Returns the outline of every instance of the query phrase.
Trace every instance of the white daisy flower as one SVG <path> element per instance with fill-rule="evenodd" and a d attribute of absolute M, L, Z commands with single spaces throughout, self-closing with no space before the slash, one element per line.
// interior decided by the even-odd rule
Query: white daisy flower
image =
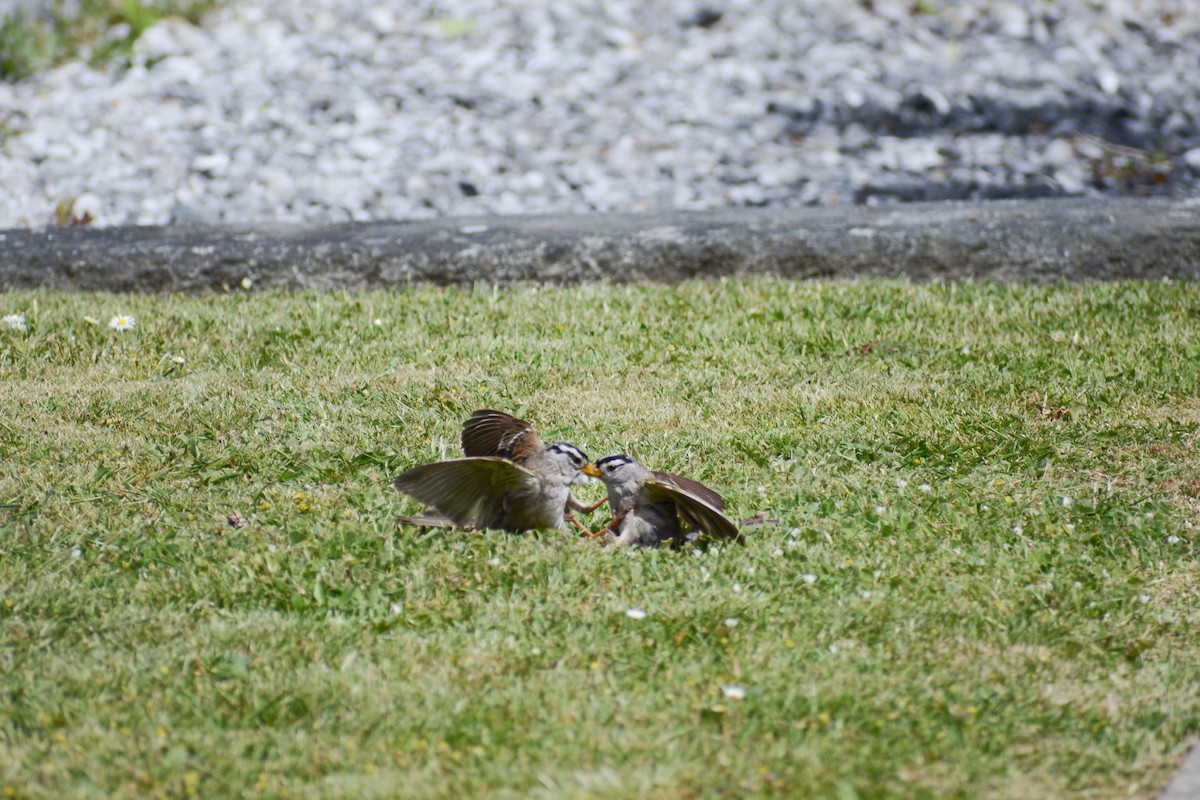
<path fill-rule="evenodd" d="M 811 573 L 806 573 L 801 576 L 803 582 L 809 585 L 815 584 L 818 579 L 816 575 Z"/>
<path fill-rule="evenodd" d="M 648 615 L 644 609 L 635 607 L 631 607 L 626 610 L 626 616 L 634 620 L 641 620 L 647 617 Z"/>
<path fill-rule="evenodd" d="M 728 628 L 732 628 L 737 626 L 739 622 L 739 619 L 735 617 L 729 617 L 724 620 L 724 626 Z"/>
<path fill-rule="evenodd" d="M 9 314 L 0 319 L 0 324 L 9 329 L 19 331 L 27 331 L 27 326 L 26 318 L 22 315 L 18 314 Z"/>
<path fill-rule="evenodd" d="M 83 317 L 84 322 L 91 325 L 98 325 L 99 321 L 94 315 L 88 314 Z"/>
<path fill-rule="evenodd" d="M 375 318 L 373 321 L 373 325 L 378 327 L 383 325 L 383 320 L 380 318 Z"/>
<path fill-rule="evenodd" d="M 727 698 L 737 700 L 743 700 L 746 696 L 746 687 L 736 684 L 730 684 L 721 687 L 723 695 Z"/>
<path fill-rule="evenodd" d="M 1061 500 L 1061 504 L 1065 507 L 1070 507 L 1073 503 L 1073 498 L 1069 496 L 1062 496 Z"/>
<path fill-rule="evenodd" d="M 136 324 L 136 319 L 134 316 L 120 315 L 115 315 L 110 320 L 108 326 L 112 329 L 122 331 L 126 331 L 134 329 Z"/>
<path fill-rule="evenodd" d="M 919 490 L 925 493 L 928 493 L 932 491 L 932 486 L 927 483 L 923 483 L 918 486 Z"/>

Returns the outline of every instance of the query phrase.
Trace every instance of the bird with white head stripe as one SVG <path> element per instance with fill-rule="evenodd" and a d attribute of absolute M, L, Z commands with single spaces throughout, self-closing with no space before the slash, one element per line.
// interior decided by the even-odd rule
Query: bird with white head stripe
<path fill-rule="evenodd" d="M 586 480 L 580 470 L 589 463 L 587 454 L 572 444 L 558 441 L 544 446 L 531 424 L 503 411 L 485 409 L 474 412 L 463 425 L 462 446 L 466 457 L 423 465 L 406 471 L 393 481 L 397 489 L 436 509 L 438 516 L 401 517 L 402 521 L 425 527 L 455 526 L 500 529 L 516 532 L 544 528 L 564 528 L 567 520 L 577 523 L 568 511 L 572 509 L 589 511 L 595 509 L 577 500 L 571 492 L 572 484 Z"/>

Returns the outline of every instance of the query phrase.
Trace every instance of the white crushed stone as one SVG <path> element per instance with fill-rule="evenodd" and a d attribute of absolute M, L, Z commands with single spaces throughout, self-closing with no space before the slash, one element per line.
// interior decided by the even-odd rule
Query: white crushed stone
<path fill-rule="evenodd" d="M 0 91 L 0 228 L 50 225 L 58 202 L 72 199 L 100 225 L 207 222 L 336 221 L 461 215 L 711 208 L 732 205 L 801 205 L 922 199 L 1165 192 L 1192 196 L 1200 173 L 1200 17 L 1179 0 L 932 1 L 928 16 L 909 0 L 830 3 L 820 0 L 778 0 L 557 2 L 458 0 L 381 5 L 357 0 L 237 1 L 195 27 L 179 20 L 163 20 L 138 40 L 131 63 L 98 70 L 73 62 Z M 1112 166 L 1122 160 L 1140 166 L 1131 173 Z M 1157 166 L 1138 152 L 1167 155 Z"/>

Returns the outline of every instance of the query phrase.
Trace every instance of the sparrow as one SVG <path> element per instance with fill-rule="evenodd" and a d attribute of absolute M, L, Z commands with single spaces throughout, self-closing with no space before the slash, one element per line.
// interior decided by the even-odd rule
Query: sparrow
<path fill-rule="evenodd" d="M 614 514 L 613 521 L 594 535 L 598 536 L 610 530 L 615 534 L 615 545 L 657 547 L 664 543 L 677 543 L 682 540 L 684 524 L 718 539 L 745 541 L 737 526 L 724 515 L 725 501 L 718 493 L 696 481 L 676 475 L 651 470 L 625 454 L 615 454 L 583 466 L 581 472 L 600 479 L 607 488 L 609 504 Z"/>
<path fill-rule="evenodd" d="M 564 528 L 569 509 L 592 510 L 572 496 L 571 485 L 588 479 L 580 471 L 589 462 L 586 453 L 570 443 L 556 442 L 544 446 L 531 424 L 503 411 L 485 409 L 474 412 L 463 424 L 462 444 L 465 457 L 418 466 L 403 473 L 394 480 L 395 488 L 434 508 L 441 516 L 400 517 L 402 521 L 427 527 L 455 526 L 502 529 L 515 532 L 541 528 Z"/>

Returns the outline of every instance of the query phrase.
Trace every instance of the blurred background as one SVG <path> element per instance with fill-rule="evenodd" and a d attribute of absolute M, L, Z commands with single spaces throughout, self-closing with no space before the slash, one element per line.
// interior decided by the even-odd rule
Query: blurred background
<path fill-rule="evenodd" d="M 906 201 L 1116 195 L 1196 196 L 1200 175 L 1200 13 L 1193 0 L 695 0 L 626 1 L 458 0 L 379 2 L 360 0 L 161 0 L 0 0 L 0 229 L 67 224 L 115 225 L 414 219 L 440 216 L 893 203 Z"/>

